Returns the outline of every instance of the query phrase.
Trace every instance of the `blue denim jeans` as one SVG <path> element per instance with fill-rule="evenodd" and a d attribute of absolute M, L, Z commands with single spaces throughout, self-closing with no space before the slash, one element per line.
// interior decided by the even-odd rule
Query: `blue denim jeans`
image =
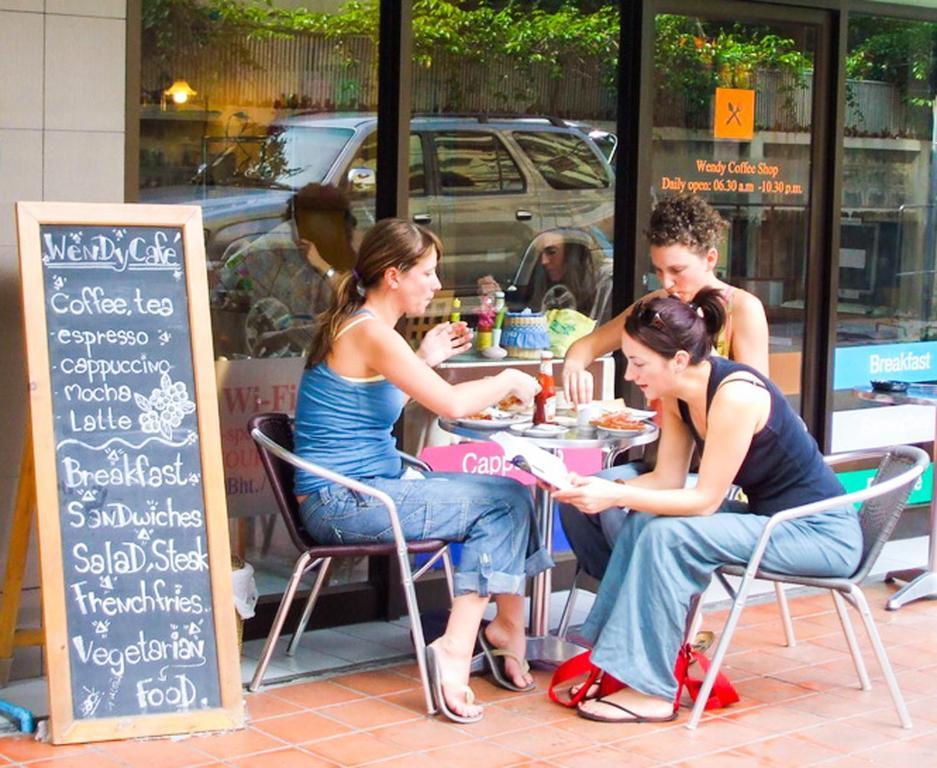
<path fill-rule="evenodd" d="M 614 507 L 593 515 L 583 513 L 573 505 L 560 503 L 559 508 L 560 519 L 565 534 L 577 559 L 580 568 L 595 579 L 601 579 L 604 575 L 616 540 L 628 513 L 627 509 Z M 596 476 L 612 480 L 620 479 L 627 480 L 649 471 L 649 467 L 641 461 L 616 466 L 600 471 Z"/>
<path fill-rule="evenodd" d="M 625 518 L 595 602 L 576 639 L 593 648 L 591 661 L 637 691 L 669 699 L 675 695 L 677 684 L 673 672 L 678 650 L 684 639 L 691 600 L 706 589 L 716 568 L 723 563 L 747 563 L 769 517 L 748 513 L 746 504 L 726 500 L 717 512 L 709 516 L 675 517 L 657 516 L 631 511 Z M 853 574 L 861 556 L 862 536 L 856 511 L 849 507 L 783 523 L 774 531 L 761 564 L 765 570 L 822 577 L 847 577 Z"/>
<path fill-rule="evenodd" d="M 436 538 L 463 544 L 461 560 L 455 575 L 455 594 L 523 594 L 526 578 L 552 566 L 553 562 L 542 543 L 535 517 L 532 495 L 527 488 L 513 479 L 495 476 L 434 472 L 421 479 L 397 478 L 370 478 L 362 482 L 388 494 L 395 502 L 405 538 L 409 540 Z M 308 532 L 317 542 L 339 544 L 388 542 L 394 540 L 385 505 L 375 498 L 362 495 L 334 483 L 311 494 L 301 505 L 301 517 Z"/>

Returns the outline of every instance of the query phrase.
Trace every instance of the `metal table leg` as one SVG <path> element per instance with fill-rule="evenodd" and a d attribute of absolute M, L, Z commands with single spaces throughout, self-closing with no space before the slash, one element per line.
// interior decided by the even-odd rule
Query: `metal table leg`
<path fill-rule="evenodd" d="M 885 576 L 885 582 L 902 581 L 907 583 L 889 599 L 886 605 L 887 610 L 896 610 L 907 603 L 918 599 L 937 597 L 937 471 L 932 471 L 932 496 L 930 504 L 928 561 L 926 568 L 907 569 L 889 572 Z M 935 442 L 932 457 L 937 465 L 937 408 L 935 408 Z"/>
<path fill-rule="evenodd" d="M 527 644 L 527 656 L 529 660 L 556 664 L 570 658 L 584 649 L 549 633 L 549 619 L 552 584 L 551 570 L 547 569 L 536 575 L 533 580 L 531 595 L 530 629 Z M 550 492 L 538 486 L 535 493 L 535 501 L 541 533 L 548 548 L 552 550 L 553 518 L 553 498 Z"/>

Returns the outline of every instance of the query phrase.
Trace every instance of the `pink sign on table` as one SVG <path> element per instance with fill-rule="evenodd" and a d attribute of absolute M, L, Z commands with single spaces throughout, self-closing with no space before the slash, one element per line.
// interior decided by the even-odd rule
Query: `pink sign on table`
<path fill-rule="evenodd" d="M 533 485 L 535 481 L 532 475 L 519 469 L 507 460 L 500 445 L 493 442 L 469 442 L 454 445 L 426 447 L 420 453 L 419 457 L 437 471 L 463 472 L 475 474 L 496 475 L 511 477 L 526 485 Z M 559 448 L 556 453 L 562 458 L 569 469 L 581 475 L 590 475 L 600 470 L 603 464 L 602 452 L 600 448 L 584 448 Z"/>

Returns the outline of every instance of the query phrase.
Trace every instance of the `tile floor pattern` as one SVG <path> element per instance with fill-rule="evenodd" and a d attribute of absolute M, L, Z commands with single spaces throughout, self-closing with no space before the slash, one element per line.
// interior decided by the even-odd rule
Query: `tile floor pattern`
<path fill-rule="evenodd" d="M 771 603 L 752 606 L 744 613 L 725 667 L 743 698 L 732 708 L 708 715 L 696 732 L 685 730 L 686 709 L 674 723 L 650 725 L 610 725 L 586 721 L 550 702 L 545 695 L 549 672 L 537 671 L 538 691 L 519 695 L 496 688 L 485 678 L 473 678 L 473 688 L 487 707 L 482 723 L 461 726 L 426 717 L 415 664 L 265 689 L 259 694 L 247 694 L 248 726 L 240 731 L 215 735 L 56 747 L 23 737 L 0 738 L 0 766 L 64 768 L 226 766 L 241 768 L 316 768 L 320 766 L 435 766 L 638 766 L 671 765 L 686 768 L 819 765 L 842 768 L 864 766 L 937 767 L 937 602 L 920 601 L 892 614 L 884 610 L 885 599 L 894 589 L 879 582 L 866 589 L 916 726 L 902 730 L 871 653 L 866 653 L 874 688 L 869 693 L 859 690 L 829 597 L 820 593 L 791 599 L 798 641 L 796 648 L 785 648 L 775 606 Z M 705 626 L 718 631 L 726 614 L 708 613 Z M 869 645 L 859 627 L 861 647 Z"/>

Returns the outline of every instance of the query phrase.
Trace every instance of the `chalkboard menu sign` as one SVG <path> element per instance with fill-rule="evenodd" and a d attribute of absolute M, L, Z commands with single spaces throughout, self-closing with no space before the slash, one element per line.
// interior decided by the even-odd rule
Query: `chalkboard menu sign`
<path fill-rule="evenodd" d="M 46 642 L 49 652 L 52 741 L 63 742 L 233 727 L 241 722 L 239 662 L 235 633 L 228 544 L 200 213 L 199 208 L 176 206 L 107 206 L 45 203 L 17 205 L 28 356 Z"/>

